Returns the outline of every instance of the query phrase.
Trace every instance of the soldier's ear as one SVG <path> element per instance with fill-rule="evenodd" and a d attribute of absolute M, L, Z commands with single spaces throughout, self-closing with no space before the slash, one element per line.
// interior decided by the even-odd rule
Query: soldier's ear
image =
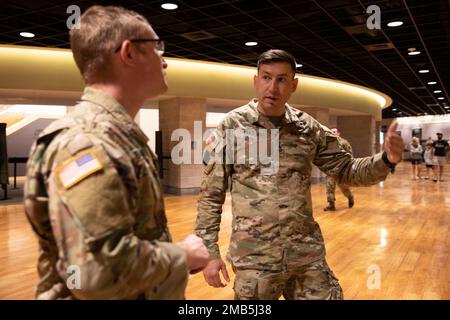
<path fill-rule="evenodd" d="M 124 64 L 129 65 L 133 65 L 134 63 L 134 55 L 135 53 L 130 41 L 129 40 L 125 40 L 122 44 L 120 51 L 118 53 L 120 58 Z"/>

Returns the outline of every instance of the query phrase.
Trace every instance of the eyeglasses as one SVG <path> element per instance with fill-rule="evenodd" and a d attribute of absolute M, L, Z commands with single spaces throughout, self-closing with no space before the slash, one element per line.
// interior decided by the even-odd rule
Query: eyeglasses
<path fill-rule="evenodd" d="M 159 39 L 138 38 L 137 38 L 135 39 L 130 39 L 129 41 L 134 43 L 139 42 L 156 42 L 156 49 L 160 55 L 163 55 L 165 50 L 165 45 L 163 40 Z M 117 48 L 116 47 L 115 53 L 117 53 L 119 52 L 121 48 L 123 43 Z"/>

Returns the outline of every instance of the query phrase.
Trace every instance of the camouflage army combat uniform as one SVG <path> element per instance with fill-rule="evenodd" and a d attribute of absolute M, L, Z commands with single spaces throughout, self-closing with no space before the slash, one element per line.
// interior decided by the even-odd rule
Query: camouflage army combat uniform
<path fill-rule="evenodd" d="M 310 187 L 312 164 L 317 166 L 328 175 L 335 177 L 338 182 L 353 185 L 369 185 L 385 179 L 391 169 L 387 165 L 381 154 L 366 158 L 354 159 L 350 153 L 346 152 L 331 131 L 303 112 L 287 105 L 285 115 L 280 123 L 279 134 L 279 166 L 276 172 L 266 170 L 267 165 L 253 164 L 249 161 L 244 164 L 222 164 L 216 160 L 219 154 L 225 154 L 230 145 L 212 143 L 211 161 L 205 166 L 201 185 L 196 226 L 196 234 L 202 237 L 213 259 L 221 257 L 217 243 L 223 205 L 228 187 L 227 177 L 231 176 L 232 213 L 232 233 L 227 257 L 236 273 L 234 288 L 237 299 L 277 299 L 283 293 L 287 299 L 343 299 L 342 291 L 337 279 L 326 263 L 324 241 L 319 226 L 313 218 Z M 274 129 L 273 123 L 257 111 L 257 100 L 253 100 L 249 104 L 229 112 L 217 129 L 224 136 L 227 129 L 242 128 L 261 128 Z M 234 146 L 234 152 L 238 152 L 239 146 Z"/>
<path fill-rule="evenodd" d="M 34 231 L 38 237 L 40 250 L 38 265 L 39 281 L 36 295 L 37 299 L 183 299 L 188 276 L 185 253 L 182 249 L 172 243 L 167 224 L 154 155 L 147 145 L 147 138 L 123 107 L 116 100 L 88 86 L 85 91 L 81 101 L 70 115 L 54 122 L 42 132 L 32 148 L 28 165 L 25 192 L 25 211 Z M 73 266 L 79 269 L 79 284 L 71 282 Z"/>
<path fill-rule="evenodd" d="M 332 176 L 327 176 L 326 184 L 327 200 L 329 204 L 333 204 L 334 207 L 335 198 L 336 182 L 335 178 L 331 177 Z M 339 187 L 342 192 L 347 199 L 349 199 L 349 204 L 350 202 L 353 206 L 353 200 L 354 198 L 352 193 L 348 185 L 342 184 L 338 184 Z M 352 148 L 349 142 L 346 140 L 338 136 L 338 140 L 345 151 L 351 154 L 352 154 Z"/>

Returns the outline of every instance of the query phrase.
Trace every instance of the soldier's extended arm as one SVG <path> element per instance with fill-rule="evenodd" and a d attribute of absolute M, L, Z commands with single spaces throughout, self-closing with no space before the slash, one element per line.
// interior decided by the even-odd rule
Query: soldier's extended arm
<path fill-rule="evenodd" d="M 353 158 L 352 154 L 346 151 L 336 137 L 332 134 L 330 130 L 320 125 L 319 142 L 316 155 L 313 163 L 320 168 L 324 172 L 328 175 L 334 177 L 339 184 L 343 184 L 357 186 L 368 186 L 383 181 L 392 170 L 382 158 L 382 152 L 371 157 L 359 158 Z"/>
<path fill-rule="evenodd" d="M 114 163 L 102 147 L 96 146 L 82 152 L 88 158 L 78 158 L 78 169 L 69 167 L 74 156 L 67 150 L 60 147 L 54 159 L 49 161 L 52 165 L 52 171 L 48 178 L 49 212 L 59 252 L 58 273 L 65 282 L 70 276 L 66 269 L 73 266 L 80 271 L 80 287 L 71 290 L 77 298 L 92 299 L 133 299 L 144 293 L 147 298 L 164 299 L 182 299 L 188 275 L 186 264 L 186 255 L 183 249 L 169 242 L 150 241 L 142 240 L 135 235 L 133 228 L 134 218 L 131 206 L 136 199 L 133 195 L 134 181 L 121 178 L 122 170 L 130 170 L 132 166 L 121 167 Z M 84 171 L 87 177 L 79 176 Z"/>
<path fill-rule="evenodd" d="M 217 244 L 220 227 L 222 208 L 225 198 L 228 185 L 229 170 L 231 165 L 225 164 L 224 150 L 223 146 L 215 141 L 210 142 L 211 148 L 211 153 L 209 163 L 205 165 L 202 178 L 198 203 L 198 210 L 195 229 L 196 235 L 202 238 L 210 254 L 210 259 L 215 259 L 220 258 L 220 251 Z M 220 153 L 222 156 L 222 161 L 217 160 Z M 211 146 L 216 143 L 216 147 Z"/>

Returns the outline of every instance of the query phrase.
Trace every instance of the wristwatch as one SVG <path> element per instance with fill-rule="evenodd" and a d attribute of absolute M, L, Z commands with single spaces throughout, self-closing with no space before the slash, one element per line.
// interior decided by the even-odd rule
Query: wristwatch
<path fill-rule="evenodd" d="M 394 173 L 396 165 L 396 164 L 391 163 L 388 159 L 387 153 L 384 151 L 382 154 L 382 158 L 387 167 L 391 169 L 391 173 Z"/>

